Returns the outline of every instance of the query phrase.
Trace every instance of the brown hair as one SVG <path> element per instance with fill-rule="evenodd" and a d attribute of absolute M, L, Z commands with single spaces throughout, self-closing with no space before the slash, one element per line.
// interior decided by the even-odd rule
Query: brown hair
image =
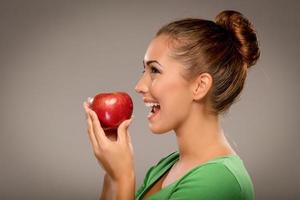
<path fill-rule="evenodd" d="M 164 26 L 157 32 L 156 36 L 165 35 L 169 36 L 170 47 L 172 50 L 172 57 L 180 61 L 186 68 L 186 73 L 182 75 L 188 80 L 195 78 L 201 73 L 207 72 L 213 77 L 213 84 L 207 96 L 211 105 L 213 113 L 223 113 L 230 107 L 239 95 L 243 88 L 247 73 L 248 68 L 255 64 L 260 55 L 256 34 L 252 25 L 249 20 L 245 18 L 242 14 L 236 11 L 227 10 L 222 12 L 216 17 L 215 22 L 209 20 L 189 18 L 172 22 Z"/>

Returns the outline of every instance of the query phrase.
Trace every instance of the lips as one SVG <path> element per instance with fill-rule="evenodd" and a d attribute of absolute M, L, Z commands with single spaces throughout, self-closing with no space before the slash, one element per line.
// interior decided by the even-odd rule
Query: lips
<path fill-rule="evenodd" d="M 155 116 L 160 111 L 160 107 L 161 108 L 159 103 L 157 102 L 148 102 L 150 101 L 146 102 L 145 100 L 145 103 L 146 107 L 150 107 L 151 109 L 148 115 L 148 119 L 153 118 L 153 116 Z"/>

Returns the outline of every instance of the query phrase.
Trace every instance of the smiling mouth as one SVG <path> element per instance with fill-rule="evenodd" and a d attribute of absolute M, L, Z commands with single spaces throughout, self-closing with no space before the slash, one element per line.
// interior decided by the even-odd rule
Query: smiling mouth
<path fill-rule="evenodd" d="M 160 104 L 156 103 L 146 103 L 144 104 L 148 107 L 151 107 L 151 109 L 148 115 L 148 118 L 150 118 L 156 114 L 160 111 Z"/>
<path fill-rule="evenodd" d="M 152 107 L 151 112 L 154 113 L 155 113 L 160 110 L 160 105 L 155 105 L 153 106 Z"/>

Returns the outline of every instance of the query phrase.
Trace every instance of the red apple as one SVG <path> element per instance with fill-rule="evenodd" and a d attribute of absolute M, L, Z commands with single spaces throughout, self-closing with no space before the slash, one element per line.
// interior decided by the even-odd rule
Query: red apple
<path fill-rule="evenodd" d="M 117 128 L 123 121 L 128 119 L 131 117 L 133 110 L 133 102 L 131 98 L 127 93 L 123 92 L 115 92 L 111 93 L 100 93 L 96 95 L 91 99 L 90 106 L 91 109 L 96 112 L 97 115 L 102 127 L 105 129 L 117 129 Z"/>

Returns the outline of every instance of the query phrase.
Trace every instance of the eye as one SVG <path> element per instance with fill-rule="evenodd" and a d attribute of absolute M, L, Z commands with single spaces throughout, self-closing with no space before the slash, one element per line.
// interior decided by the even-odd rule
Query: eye
<path fill-rule="evenodd" d="M 159 71 L 156 67 L 152 66 L 149 68 L 151 69 L 151 73 L 161 73 Z"/>
<path fill-rule="evenodd" d="M 160 72 L 156 67 L 152 66 L 150 66 L 150 72 L 155 74 L 156 73 L 160 73 Z M 143 74 L 146 72 L 145 67 L 142 71 L 142 75 Z"/>

